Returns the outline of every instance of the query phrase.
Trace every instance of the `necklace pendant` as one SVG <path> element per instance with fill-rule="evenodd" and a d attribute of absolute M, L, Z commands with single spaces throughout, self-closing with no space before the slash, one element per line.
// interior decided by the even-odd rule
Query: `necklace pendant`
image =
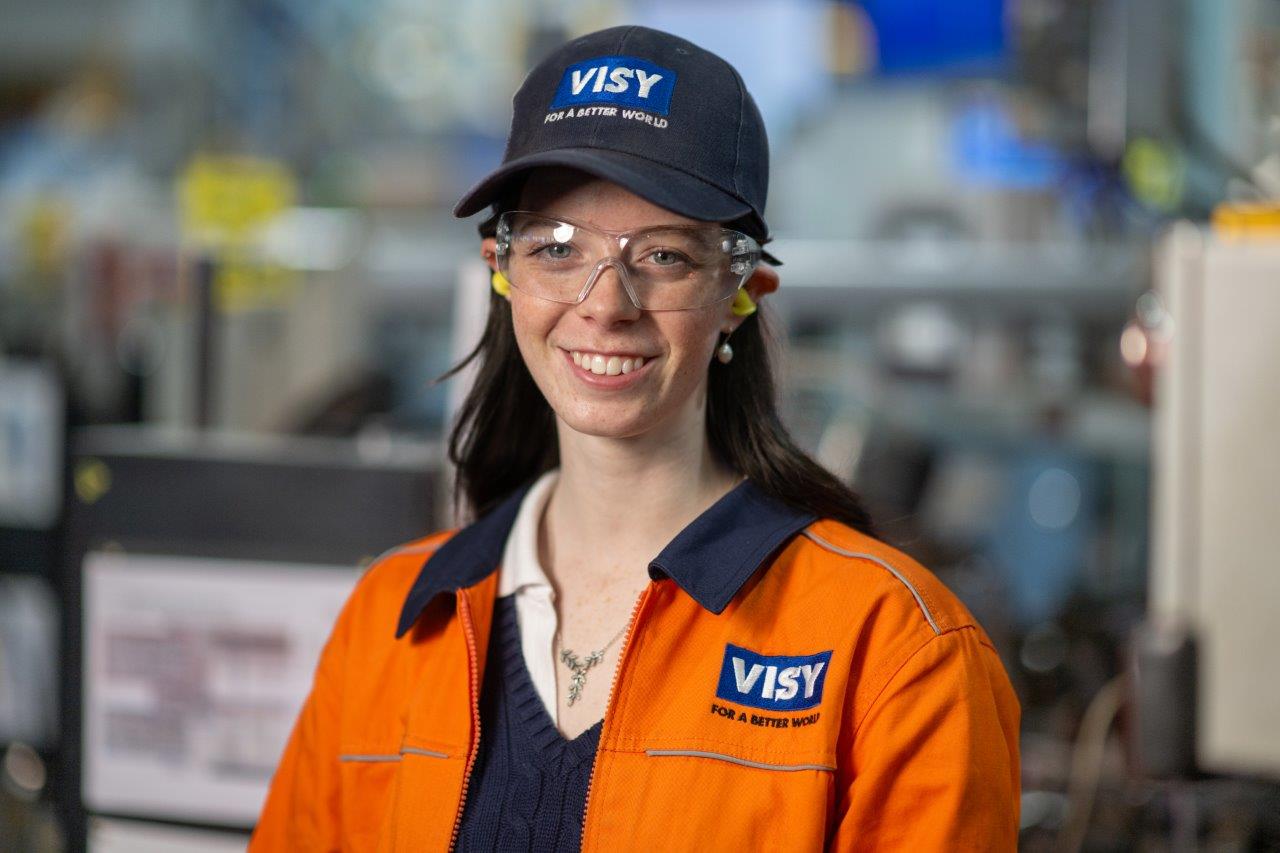
<path fill-rule="evenodd" d="M 603 661 L 603 650 L 591 652 L 584 661 L 580 661 L 569 649 L 562 649 L 560 656 L 561 660 L 573 673 L 570 683 L 568 695 L 568 704 L 572 705 L 579 699 L 586 680 L 587 671 L 593 666 Z"/>
<path fill-rule="evenodd" d="M 562 649 L 560 653 L 560 659 L 573 673 L 570 683 L 568 694 L 568 704 L 573 705 L 580 697 L 585 683 L 587 672 L 591 667 L 603 662 L 605 654 L 610 645 L 622 635 L 624 628 L 603 648 L 590 652 L 584 660 L 580 660 L 568 649 Z"/>

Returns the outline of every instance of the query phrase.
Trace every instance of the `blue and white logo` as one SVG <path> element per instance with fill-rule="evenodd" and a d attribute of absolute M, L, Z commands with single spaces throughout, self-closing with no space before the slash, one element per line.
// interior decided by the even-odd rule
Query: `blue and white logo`
<path fill-rule="evenodd" d="M 828 650 L 813 655 L 785 656 L 764 656 L 732 644 L 726 644 L 716 696 L 725 700 L 766 710 L 800 710 L 818 706 L 821 701 L 824 682 L 832 652 Z"/>
<path fill-rule="evenodd" d="M 603 56 L 576 63 L 567 67 L 550 106 L 552 110 L 592 103 L 607 103 L 642 109 L 665 116 L 668 112 L 676 78 L 676 72 L 640 58 L 624 56 Z"/>

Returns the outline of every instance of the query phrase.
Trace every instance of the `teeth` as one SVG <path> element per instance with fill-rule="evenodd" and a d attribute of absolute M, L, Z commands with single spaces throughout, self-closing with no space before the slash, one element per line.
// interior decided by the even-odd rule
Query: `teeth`
<path fill-rule="evenodd" d="M 576 351 L 570 353 L 575 364 L 598 375 L 618 375 L 632 372 L 641 368 L 644 363 L 644 358 L 639 356 L 629 357 L 607 356 Z"/>

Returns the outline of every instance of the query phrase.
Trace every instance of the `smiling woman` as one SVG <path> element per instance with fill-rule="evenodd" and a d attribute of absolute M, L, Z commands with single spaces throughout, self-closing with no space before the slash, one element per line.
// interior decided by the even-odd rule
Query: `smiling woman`
<path fill-rule="evenodd" d="M 533 850 L 1014 849 L 1018 814 L 1018 706 L 991 642 L 964 607 L 925 568 L 876 539 L 856 494 L 794 446 L 778 415 L 761 305 L 780 286 L 764 217 L 769 155 L 761 117 L 735 68 L 687 41 L 642 27 L 621 27 L 587 35 L 559 48 L 532 71 L 519 91 L 505 161 L 462 199 L 459 216 L 490 208 L 479 251 L 493 273 L 489 319 L 479 344 L 451 374 L 474 361 L 478 372 L 449 442 L 460 501 L 473 521 L 392 550 L 367 572 L 340 617 L 275 778 L 250 849 Z"/>

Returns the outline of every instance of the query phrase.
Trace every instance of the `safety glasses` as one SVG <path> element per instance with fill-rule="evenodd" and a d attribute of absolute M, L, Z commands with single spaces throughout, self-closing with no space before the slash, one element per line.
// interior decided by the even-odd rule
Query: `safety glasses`
<path fill-rule="evenodd" d="M 497 224 L 496 260 L 498 268 L 514 288 L 542 299 L 573 305 L 584 300 L 606 268 L 614 268 L 635 307 L 650 311 L 691 310 L 727 300 L 744 284 L 761 259 L 761 247 L 753 238 L 740 232 L 717 226 L 655 226 L 621 233 L 606 231 L 581 223 L 525 211 L 503 212 Z"/>

